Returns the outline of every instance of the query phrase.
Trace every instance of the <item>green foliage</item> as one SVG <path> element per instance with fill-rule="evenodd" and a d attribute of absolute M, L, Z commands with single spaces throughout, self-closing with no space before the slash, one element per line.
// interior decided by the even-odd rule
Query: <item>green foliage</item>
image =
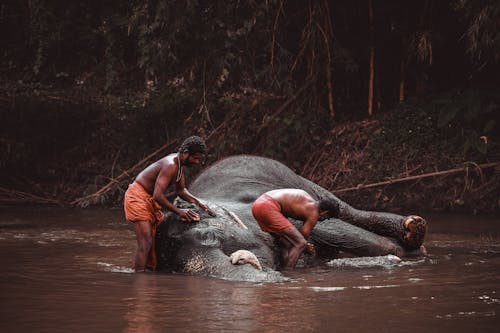
<path fill-rule="evenodd" d="M 66 2 L 59 0 L 22 0 L 3 3 L 0 11 L 1 37 L 6 44 L 2 54 L 2 70 L 10 69 L 15 77 L 62 84 L 77 83 L 83 86 L 87 77 L 93 78 L 88 84 L 106 93 L 120 93 L 124 87 L 147 90 L 153 85 L 159 93 L 174 80 L 183 80 L 184 88 L 215 101 L 228 91 L 239 92 L 248 88 L 285 95 L 292 96 L 303 86 L 310 84 L 311 89 L 299 97 L 313 112 L 328 114 L 328 100 L 332 97 L 338 119 L 346 119 L 355 114 L 365 114 L 368 70 L 367 52 L 369 27 L 366 2 L 300 1 L 250 1 L 168 0 L 105 2 Z M 463 62 L 467 55 L 455 49 L 443 50 L 448 44 L 437 45 L 452 38 L 455 45 L 467 40 L 468 55 L 482 66 L 498 60 L 500 40 L 500 6 L 497 1 L 455 0 L 455 12 L 448 2 L 414 2 L 410 4 L 395 2 L 374 2 L 375 27 L 376 90 L 382 106 L 388 110 L 398 101 L 394 93 L 397 85 L 397 64 L 407 65 L 406 87 L 413 87 L 417 78 L 428 77 L 435 83 L 431 70 L 437 69 L 451 58 Z M 421 63 L 412 62 L 414 49 L 407 47 L 417 35 L 419 49 L 425 51 Z M 431 17 L 446 13 L 446 22 L 441 24 Z M 461 41 L 447 29 L 461 31 L 465 35 Z M 470 74 L 460 68 L 464 82 Z M 407 88 L 406 97 L 415 93 Z M 462 22 L 455 21 L 457 15 L 463 18 Z M 454 83 L 444 78 L 444 85 Z"/>
<path fill-rule="evenodd" d="M 142 115 L 143 118 L 148 118 L 149 124 L 143 124 L 147 127 L 152 128 L 156 128 L 166 134 L 176 134 L 175 132 L 182 128 L 185 120 L 195 112 L 198 100 L 196 96 L 186 92 L 179 92 L 173 89 L 165 89 L 160 95 L 153 100 L 151 107 L 151 111 L 149 111 L 147 116 Z M 194 116 L 198 119 L 197 115 Z"/>
<path fill-rule="evenodd" d="M 144 71 L 146 79 L 158 82 L 164 82 L 173 77 L 186 74 L 197 77 L 199 83 L 220 86 L 237 75 L 245 64 L 251 64 L 251 60 L 243 51 L 257 35 L 250 34 L 255 31 L 255 26 L 264 23 L 266 15 L 265 5 L 246 1 L 225 3 L 209 1 L 173 1 L 160 0 L 145 3 L 138 0 L 131 9 L 132 13 L 130 17 L 129 30 L 131 37 L 137 44 L 137 65 Z"/>
<path fill-rule="evenodd" d="M 13 66 L 18 68 L 39 79 L 53 79 L 57 73 L 63 72 L 74 73 L 80 71 L 87 65 L 95 61 L 96 57 L 100 58 L 99 49 L 103 45 L 97 30 L 99 18 L 99 3 L 79 2 L 69 2 L 54 0 L 32 0 L 30 1 L 9 1 L 1 6 L 0 13 L 0 23 L 6 35 L 2 39 L 7 41 L 8 55 Z"/>
<path fill-rule="evenodd" d="M 474 91 L 467 91 L 462 93 L 453 95 L 447 95 L 433 103 L 439 113 L 437 127 L 462 142 L 462 145 L 464 157 L 470 153 L 484 155 L 488 154 L 488 148 L 491 144 L 495 144 L 495 138 L 490 136 L 497 131 L 498 127 L 496 114 L 500 111 L 500 97 L 493 93 Z"/>
<path fill-rule="evenodd" d="M 368 147 L 367 152 L 373 162 L 371 166 L 375 175 L 374 179 L 383 179 L 384 176 L 390 176 L 391 169 L 393 169 L 395 164 L 398 164 L 397 168 L 404 169 L 406 164 L 413 165 L 419 161 L 421 152 L 424 148 L 428 148 L 434 146 L 439 142 L 439 132 L 436 128 L 436 114 L 423 105 L 416 105 L 412 103 L 404 103 L 398 108 L 392 111 L 390 115 L 382 119 L 382 129 L 375 133 L 370 146 Z"/>
<path fill-rule="evenodd" d="M 382 129 L 375 133 L 370 146 L 367 151 L 370 160 L 374 161 L 371 167 L 377 180 L 390 175 L 390 171 L 396 168 L 403 169 L 417 165 L 422 158 L 435 160 L 437 165 L 441 165 L 445 168 L 453 167 L 466 161 L 485 162 L 490 158 L 495 159 L 499 152 L 500 148 L 498 137 L 499 130 L 495 115 L 499 112 L 499 98 L 496 94 L 483 91 L 468 91 L 461 93 L 451 93 L 436 96 L 426 101 L 411 101 L 400 106 L 382 119 Z M 425 150 L 426 156 L 421 155 Z"/>
<path fill-rule="evenodd" d="M 500 62 L 500 2 L 496 0 L 457 0 L 455 8 L 460 15 L 467 24 L 467 28 L 463 35 L 467 42 L 467 50 L 471 57 L 475 61 L 483 68 L 487 62 Z"/>

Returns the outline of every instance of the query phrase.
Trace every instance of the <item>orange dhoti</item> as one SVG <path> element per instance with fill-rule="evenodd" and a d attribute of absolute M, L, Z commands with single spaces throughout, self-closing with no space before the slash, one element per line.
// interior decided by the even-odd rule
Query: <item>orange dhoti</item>
<path fill-rule="evenodd" d="M 281 213 L 281 207 L 279 203 L 274 199 L 267 194 L 263 194 L 255 201 L 252 207 L 252 213 L 254 217 L 259 225 L 262 231 L 266 232 L 275 233 L 280 233 L 295 226 Z"/>
<path fill-rule="evenodd" d="M 148 260 L 146 266 L 154 271 L 157 265 L 157 261 L 155 247 L 155 239 L 157 227 L 162 221 L 164 217 L 161 207 L 145 189 L 138 183 L 135 182 L 130 184 L 125 194 L 124 201 L 124 210 L 126 219 L 131 222 L 144 221 L 150 221 L 152 228 L 152 244 L 150 252 L 148 255 Z"/>

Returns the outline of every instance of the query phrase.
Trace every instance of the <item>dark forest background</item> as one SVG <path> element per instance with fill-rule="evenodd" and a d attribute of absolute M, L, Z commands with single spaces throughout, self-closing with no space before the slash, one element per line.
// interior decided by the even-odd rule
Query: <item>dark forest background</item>
<path fill-rule="evenodd" d="M 500 8 L 498 0 L 377 0 L 175 1 L 112 1 L 8 0 L 0 3 L 1 62 L 0 67 L 0 201 L 4 203 L 50 203 L 85 206 L 97 204 L 120 206 L 125 187 L 143 167 L 165 154 L 174 151 L 185 137 L 196 134 L 205 138 L 210 149 L 204 166 L 232 154 L 256 154 L 280 160 L 301 175 L 325 187 L 356 207 L 383 210 L 428 210 L 494 213 L 500 210 Z M 188 178 L 193 179 L 200 170 L 193 170 Z"/>

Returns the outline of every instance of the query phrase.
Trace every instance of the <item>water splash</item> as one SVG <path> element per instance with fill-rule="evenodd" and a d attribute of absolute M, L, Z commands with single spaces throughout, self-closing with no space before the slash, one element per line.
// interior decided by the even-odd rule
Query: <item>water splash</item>
<path fill-rule="evenodd" d="M 101 262 L 97 262 L 96 264 L 100 266 L 104 267 L 104 271 L 116 273 L 125 273 L 129 274 L 134 273 L 134 270 L 131 268 L 120 266 L 109 263 Z"/>
<path fill-rule="evenodd" d="M 348 288 L 344 287 L 310 287 L 308 288 L 316 292 L 323 292 L 340 291 L 345 290 Z"/>

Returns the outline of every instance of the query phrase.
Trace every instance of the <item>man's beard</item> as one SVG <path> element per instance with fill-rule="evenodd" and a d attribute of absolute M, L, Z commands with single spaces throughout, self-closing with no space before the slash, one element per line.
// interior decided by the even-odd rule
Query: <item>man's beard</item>
<path fill-rule="evenodd" d="M 189 161 L 189 156 L 186 160 L 182 161 L 181 165 L 189 167 L 194 165 L 196 164 Z"/>

